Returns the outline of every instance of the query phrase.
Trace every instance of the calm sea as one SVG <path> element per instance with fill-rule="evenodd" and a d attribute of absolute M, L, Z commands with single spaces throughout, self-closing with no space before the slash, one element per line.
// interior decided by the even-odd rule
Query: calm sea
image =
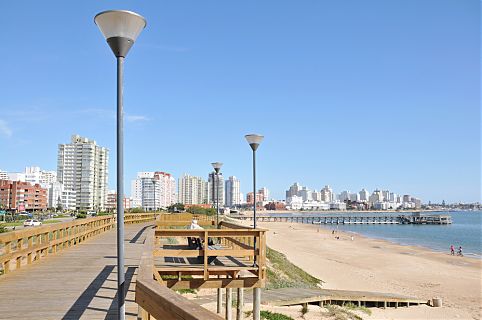
<path fill-rule="evenodd" d="M 482 211 L 457 211 L 448 213 L 452 216 L 453 225 L 364 225 L 360 224 L 352 225 L 348 224 L 344 225 L 326 225 L 325 228 L 334 229 L 358 233 L 368 237 L 388 240 L 403 245 L 412 245 L 425 247 L 437 251 L 448 252 L 451 243 L 457 248 L 462 245 L 464 254 L 466 256 L 477 258 L 482 258 Z M 292 215 L 307 215 L 311 216 L 336 215 L 333 213 L 295 213 Z M 346 213 L 342 215 L 371 215 L 376 214 L 367 212 L 362 214 Z M 288 214 L 271 214 L 278 216 L 285 216 Z M 377 213 L 381 215 L 389 215 L 383 214 Z"/>

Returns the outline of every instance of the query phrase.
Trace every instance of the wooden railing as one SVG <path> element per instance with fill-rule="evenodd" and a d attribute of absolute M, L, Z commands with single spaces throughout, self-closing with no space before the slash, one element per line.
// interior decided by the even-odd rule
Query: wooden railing
<path fill-rule="evenodd" d="M 115 216 L 109 215 L 58 223 L 29 228 L 0 234 L 0 264 L 5 274 L 22 267 L 56 252 L 78 244 L 89 238 L 111 229 L 115 224 Z M 157 215 L 153 213 L 146 214 L 125 214 L 125 224 L 140 222 L 145 222 L 154 220 Z"/>
<path fill-rule="evenodd" d="M 195 303 L 181 296 L 165 286 L 160 285 L 160 277 L 154 266 L 153 252 L 154 250 L 154 230 L 149 230 L 146 239 L 139 267 L 138 275 L 136 281 L 136 286 L 135 301 L 139 306 L 140 312 L 138 316 L 141 320 L 170 319 L 197 320 L 220 320 L 224 319 L 218 315 L 207 310 Z"/>
<path fill-rule="evenodd" d="M 160 280 L 160 283 L 174 289 L 217 288 L 229 287 L 234 288 L 249 288 L 264 287 L 266 279 L 266 229 L 258 229 L 222 222 L 219 229 L 197 229 L 193 230 L 185 229 L 159 229 L 155 230 L 156 246 L 153 251 L 154 258 L 182 259 L 198 257 L 199 264 L 191 263 L 183 265 L 161 264 L 155 267 L 160 276 L 171 275 L 176 275 L 177 279 Z M 165 244 L 159 247 L 162 238 L 176 238 L 178 243 L 187 243 L 187 238 L 199 238 L 204 244 L 203 248 L 198 249 L 188 247 L 187 245 Z M 209 264 L 210 257 L 218 259 L 222 258 L 227 262 L 231 263 L 216 265 Z M 181 275 L 202 276 L 199 278 L 188 280 L 183 279 Z M 209 239 L 219 242 L 220 246 L 207 246 Z M 220 274 L 227 277 L 219 279 Z M 253 246 L 256 240 L 256 248 Z"/>
<path fill-rule="evenodd" d="M 197 220 L 199 225 L 204 227 L 211 226 L 215 226 L 215 217 L 211 216 L 203 215 L 197 215 L 189 213 L 178 213 L 170 214 L 164 213 L 159 216 L 157 223 L 158 229 L 168 228 L 170 227 L 189 226 L 194 218 Z"/>

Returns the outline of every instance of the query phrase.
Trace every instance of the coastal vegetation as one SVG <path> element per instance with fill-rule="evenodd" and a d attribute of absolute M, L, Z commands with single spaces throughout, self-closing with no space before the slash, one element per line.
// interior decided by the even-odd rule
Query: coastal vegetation
<path fill-rule="evenodd" d="M 312 288 L 316 288 L 320 286 L 323 281 L 314 277 L 295 265 L 288 260 L 285 255 L 271 248 L 267 247 L 267 280 L 266 289 L 274 289 L 291 287 Z"/>
<path fill-rule="evenodd" d="M 331 319 L 342 320 L 364 320 L 361 316 L 355 313 L 355 311 L 360 311 L 366 313 L 367 315 L 371 315 L 371 311 L 368 309 L 363 307 L 359 307 L 351 303 L 342 306 L 334 305 L 326 305 L 325 308 L 327 311 L 322 315 Z"/>

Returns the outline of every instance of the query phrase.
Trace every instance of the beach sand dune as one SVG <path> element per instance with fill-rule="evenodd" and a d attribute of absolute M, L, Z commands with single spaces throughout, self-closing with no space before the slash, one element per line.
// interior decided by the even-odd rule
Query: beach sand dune
<path fill-rule="evenodd" d="M 435 252 L 419 247 L 397 245 L 386 241 L 367 238 L 357 235 L 351 240 L 352 234 L 336 232 L 340 239 L 336 239 L 331 230 L 309 225 L 273 222 L 275 223 L 260 223 L 260 227 L 268 228 L 268 246 L 285 254 L 290 261 L 314 276 L 324 281 L 323 287 L 329 289 L 337 289 L 384 292 L 406 295 L 428 300 L 437 297 L 442 297 L 444 307 L 436 308 L 426 306 L 392 309 L 375 309 L 369 319 L 480 319 L 482 300 L 482 261 L 469 258 L 463 258 Z"/>

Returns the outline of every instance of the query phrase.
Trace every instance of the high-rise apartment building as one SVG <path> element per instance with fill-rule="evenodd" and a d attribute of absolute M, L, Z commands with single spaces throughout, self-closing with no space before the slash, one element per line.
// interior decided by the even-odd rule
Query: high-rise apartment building
<path fill-rule="evenodd" d="M 260 189 L 259 188 L 258 193 L 262 195 L 262 200 L 260 201 L 269 201 L 269 190 L 265 187 L 264 187 Z"/>
<path fill-rule="evenodd" d="M 138 172 L 137 177 L 131 184 L 131 189 L 132 205 L 135 207 L 141 207 L 145 210 L 157 210 L 161 208 L 165 208 L 177 202 L 175 180 L 170 173 L 158 171 L 156 172 Z"/>
<path fill-rule="evenodd" d="M 108 149 L 97 145 L 95 141 L 76 135 L 72 135 L 70 144 L 59 144 L 58 149 L 58 158 L 57 177 L 59 182 L 63 183 L 65 189 L 76 191 L 76 208 L 86 210 L 97 210 L 104 209 L 107 198 L 108 186 Z"/>
<path fill-rule="evenodd" d="M 286 192 L 286 199 L 290 198 L 294 196 L 299 196 L 299 193 L 302 188 L 303 188 L 299 183 L 295 182 Z"/>
<path fill-rule="evenodd" d="M 359 193 L 360 202 L 361 201 L 367 202 L 369 200 L 369 196 L 370 196 L 368 191 L 367 190 L 363 188 Z"/>
<path fill-rule="evenodd" d="M 226 190 L 226 205 L 230 207 L 234 207 L 241 204 L 242 202 L 242 195 L 240 191 L 240 181 L 234 176 L 230 176 L 228 180 L 225 182 Z"/>
<path fill-rule="evenodd" d="M 224 185 L 224 179 L 222 173 L 216 174 L 213 172 L 208 175 L 208 194 L 210 202 L 213 206 L 217 204 L 219 204 L 219 206 L 224 206 L 225 204 Z"/>
<path fill-rule="evenodd" d="M 200 177 L 191 176 L 185 173 L 178 181 L 178 202 L 185 204 L 208 204 L 209 202 L 208 182 L 207 182 Z"/>
<path fill-rule="evenodd" d="M 330 202 L 335 200 L 332 188 L 328 185 L 327 185 L 320 191 L 321 193 L 321 201 L 326 202 Z"/>

